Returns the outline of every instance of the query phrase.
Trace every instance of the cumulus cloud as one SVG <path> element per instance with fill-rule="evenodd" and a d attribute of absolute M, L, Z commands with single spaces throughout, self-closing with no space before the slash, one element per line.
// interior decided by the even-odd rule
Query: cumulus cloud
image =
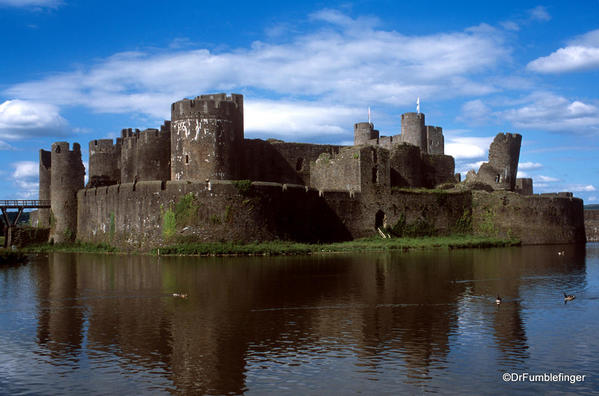
<path fill-rule="evenodd" d="M 379 105 L 397 106 L 412 105 L 416 97 L 441 99 L 467 95 L 482 95 L 498 89 L 484 80 L 488 72 L 510 57 L 510 50 L 504 45 L 502 33 L 487 25 L 483 25 L 457 32 L 415 36 L 377 28 L 375 19 L 354 19 L 337 11 L 324 10 L 310 16 L 313 20 L 328 25 L 315 33 L 294 35 L 288 42 L 276 44 L 255 41 L 250 47 L 218 52 L 202 49 L 119 53 L 77 70 L 55 74 L 43 79 L 14 85 L 7 90 L 8 95 L 29 100 L 52 98 L 52 104 L 85 106 L 97 112 L 124 113 L 134 112 L 158 118 L 169 118 L 168 103 L 200 93 L 219 91 L 244 93 L 257 101 L 265 98 L 298 104 L 299 108 L 290 114 L 301 113 L 305 107 L 303 101 L 316 101 L 328 108 Z M 348 130 L 348 125 L 336 124 L 343 119 L 330 110 L 328 117 L 323 113 L 317 123 L 327 125 L 329 131 L 336 132 L 340 126 Z M 278 121 L 280 127 L 294 127 L 294 120 Z"/>
<path fill-rule="evenodd" d="M 599 68 L 599 29 L 597 29 L 575 38 L 565 47 L 559 49 L 547 56 L 538 58 L 530 62 L 526 67 L 530 70 L 541 73 L 557 73 L 578 71 Z"/>
<path fill-rule="evenodd" d="M 24 199 L 37 197 L 39 189 L 38 179 L 39 165 L 38 163 L 30 161 L 20 161 L 12 164 L 14 170 L 12 174 L 13 180 L 14 183 L 19 190 L 17 194 L 19 197 Z"/>
<path fill-rule="evenodd" d="M 445 154 L 453 156 L 456 160 L 467 159 L 474 159 L 485 158 L 489 147 L 494 137 L 446 137 L 445 150 Z"/>
<path fill-rule="evenodd" d="M 520 162 L 518 168 L 520 170 L 528 170 L 539 169 L 543 167 L 544 166 L 540 163 L 530 162 Z"/>
<path fill-rule="evenodd" d="M 57 106 L 49 104 L 22 100 L 8 100 L 0 104 L 0 138 L 16 140 L 32 136 L 38 136 L 50 134 L 54 135 L 62 133 L 67 125 L 66 120 L 60 116 Z"/>
<path fill-rule="evenodd" d="M 295 136 L 308 136 L 320 133 L 331 134 L 340 134 L 346 131 L 339 125 L 350 125 L 362 109 L 340 106 L 328 106 L 318 103 L 298 102 L 258 101 L 249 100 L 244 102 L 245 112 L 244 119 L 245 131 L 249 133 L 267 133 L 271 136 L 285 135 L 291 133 Z"/>
<path fill-rule="evenodd" d="M 40 8 L 56 8 L 64 2 L 60 0 L 0 0 L 0 7 L 10 7 L 31 8 L 31 7 L 39 9 Z"/>
<path fill-rule="evenodd" d="M 568 186 L 568 190 L 575 192 L 591 192 L 596 191 L 596 188 L 592 185 L 584 185 L 577 184 L 573 185 Z"/>
<path fill-rule="evenodd" d="M 549 92 L 536 92 L 523 99 L 524 105 L 520 107 L 506 110 L 496 114 L 501 117 L 511 122 L 514 126 L 524 129 L 538 129 L 550 131 L 569 132 L 582 134 L 599 132 L 599 109 L 595 104 L 587 103 L 577 100 L 573 101 Z"/>

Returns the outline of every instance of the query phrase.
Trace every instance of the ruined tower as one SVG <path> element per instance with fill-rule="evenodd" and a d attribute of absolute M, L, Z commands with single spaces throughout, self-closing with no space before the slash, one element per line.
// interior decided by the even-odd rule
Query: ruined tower
<path fill-rule="evenodd" d="M 506 133 L 499 133 L 494 139 L 489 149 L 489 160 L 481 165 L 477 175 L 477 179 L 489 185 L 496 190 L 505 190 L 514 191 L 516 182 L 516 178 L 522 137 L 520 134 Z"/>
<path fill-rule="evenodd" d="M 427 152 L 427 134 L 425 126 L 425 117 L 423 113 L 418 113 L 411 112 L 402 114 L 401 119 L 401 131 L 402 141 L 419 147 L 422 152 Z"/>
<path fill-rule="evenodd" d="M 120 167 L 122 139 L 118 137 L 115 144 L 112 139 L 99 139 L 90 141 L 89 146 L 89 176 L 88 187 L 93 187 L 106 186 L 120 183 L 121 179 L 121 171 Z"/>
<path fill-rule="evenodd" d="M 244 136 L 243 129 L 243 95 L 234 94 L 228 97 L 225 93 L 199 96 L 192 100 L 186 99 L 173 103 L 171 109 L 171 180 L 236 179 L 240 173 L 239 167 Z"/>
<path fill-rule="evenodd" d="M 84 187 L 84 178 L 85 172 L 81 157 L 80 145 L 74 142 L 72 151 L 69 150 L 69 143 L 65 142 L 57 142 L 52 145 L 51 158 L 52 169 L 51 173 L 50 192 L 52 219 L 50 239 L 57 243 L 74 241 L 77 228 L 77 191 Z"/>
<path fill-rule="evenodd" d="M 50 194 L 51 178 L 51 152 L 42 149 L 40 150 L 39 165 L 39 200 L 50 200 L 51 198 Z M 50 209 L 43 208 L 37 210 L 38 227 L 50 227 Z"/>
<path fill-rule="evenodd" d="M 354 145 L 364 145 L 369 144 L 369 141 L 373 139 L 378 139 L 379 135 L 378 131 L 373 129 L 373 124 L 369 122 L 362 122 L 354 124 Z"/>
<path fill-rule="evenodd" d="M 428 154 L 440 155 L 444 155 L 444 139 L 442 129 L 441 127 L 431 126 L 426 126 L 427 150 Z"/>

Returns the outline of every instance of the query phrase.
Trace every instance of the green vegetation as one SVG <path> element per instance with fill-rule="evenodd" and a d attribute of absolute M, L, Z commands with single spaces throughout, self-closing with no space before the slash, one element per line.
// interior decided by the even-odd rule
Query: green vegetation
<path fill-rule="evenodd" d="M 486 208 L 481 216 L 481 220 L 478 227 L 478 231 L 479 231 L 485 235 L 490 236 L 495 236 L 499 234 L 495 226 L 495 211 L 491 208 Z"/>
<path fill-rule="evenodd" d="M 433 189 L 421 188 L 417 188 L 399 187 L 395 186 L 391 188 L 392 193 L 393 192 L 401 192 L 416 193 L 437 194 L 451 194 L 452 192 L 445 189 L 441 189 L 437 188 Z"/>
<path fill-rule="evenodd" d="M 180 228 L 192 224 L 197 221 L 198 211 L 200 204 L 196 196 L 192 193 L 188 193 L 183 196 L 175 205 L 170 207 L 166 210 L 161 205 L 162 227 L 162 233 L 164 238 L 168 240 L 175 236 L 177 228 Z"/>
<path fill-rule="evenodd" d="M 462 215 L 456 222 L 454 229 L 455 234 L 468 234 L 472 232 L 472 213 L 470 209 L 465 209 Z"/>
<path fill-rule="evenodd" d="M 349 252 L 407 250 L 414 249 L 437 248 L 457 249 L 462 248 L 483 248 L 516 246 L 520 244 L 519 240 L 470 236 L 466 235 L 453 235 L 451 236 L 423 237 L 419 238 L 396 238 L 384 239 L 376 237 L 343 242 L 324 244 L 310 244 L 282 241 L 273 241 L 258 243 L 246 243 L 248 244 L 226 242 L 218 243 L 195 243 L 191 242 L 171 245 L 152 250 L 152 254 L 169 255 L 290 255 L 313 254 L 337 252 Z"/>
<path fill-rule="evenodd" d="M 397 223 L 389 230 L 390 234 L 396 237 L 419 237 L 430 236 L 435 234 L 435 227 L 424 219 L 419 219 L 415 222 L 411 224 L 407 224 L 406 219 L 404 214 L 402 213 Z"/>
<path fill-rule="evenodd" d="M 247 195 L 250 192 L 252 183 L 251 180 L 233 180 L 232 182 L 233 186 L 237 189 L 239 194 L 243 195 Z"/>
<path fill-rule="evenodd" d="M 110 214 L 109 225 L 109 235 L 111 243 L 113 241 L 116 229 L 115 219 L 115 215 L 114 212 L 111 212 Z"/>
<path fill-rule="evenodd" d="M 64 252 L 74 252 L 97 253 L 118 252 L 118 249 L 107 244 L 99 243 L 98 244 L 92 243 L 75 242 L 73 243 L 61 243 L 53 244 L 49 243 L 30 245 L 20 249 L 21 252 L 30 253 Z"/>

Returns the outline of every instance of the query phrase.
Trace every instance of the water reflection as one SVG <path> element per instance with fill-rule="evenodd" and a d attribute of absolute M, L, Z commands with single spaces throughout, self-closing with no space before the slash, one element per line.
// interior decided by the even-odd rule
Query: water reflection
<path fill-rule="evenodd" d="M 52 364 L 78 367 L 84 364 L 102 372 L 110 380 L 141 374 L 149 382 L 158 377 L 169 382 L 156 381 L 151 389 L 184 393 L 220 394 L 285 390 L 299 387 L 311 392 L 322 387 L 322 377 L 334 372 L 338 378 L 328 378 L 328 390 L 355 389 L 345 381 L 379 381 L 379 385 L 412 391 L 443 391 L 456 371 L 477 371 L 477 363 L 514 368 L 531 366 L 528 310 L 541 310 L 564 292 L 586 289 L 585 248 L 579 246 L 502 249 L 439 251 L 368 255 L 276 258 L 203 258 L 52 254 L 47 261 L 30 266 L 36 289 L 38 355 L 51 357 Z M 188 292 L 188 299 L 173 298 L 172 292 Z M 497 293 L 504 299 L 500 307 L 494 303 Z M 566 256 L 557 256 L 557 251 L 566 249 Z M 486 380 L 497 386 L 496 377 Z"/>

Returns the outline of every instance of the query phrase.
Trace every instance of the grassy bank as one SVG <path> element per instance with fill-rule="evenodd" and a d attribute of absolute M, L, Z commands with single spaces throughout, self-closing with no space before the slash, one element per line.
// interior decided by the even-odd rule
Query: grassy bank
<path fill-rule="evenodd" d="M 348 252 L 383 251 L 437 248 L 449 248 L 447 249 L 502 247 L 519 245 L 520 241 L 506 239 L 460 235 L 453 236 L 410 238 L 392 238 L 388 239 L 376 238 L 368 238 L 345 242 L 325 244 L 308 244 L 280 241 L 242 244 L 224 243 L 191 243 L 171 245 L 152 250 L 152 253 L 163 255 L 223 255 L 227 254 L 234 255 L 288 255 Z"/>
<path fill-rule="evenodd" d="M 397 238 L 384 239 L 376 237 L 344 242 L 321 244 L 311 244 L 283 241 L 272 241 L 249 243 L 216 242 L 212 243 L 182 243 L 169 245 L 151 250 L 149 254 L 170 255 L 297 255 L 350 252 L 382 251 L 439 248 L 452 249 L 502 247 L 519 245 L 519 241 L 505 239 L 464 235 L 454 235 L 441 237 Z M 29 253 L 64 252 L 111 253 L 127 253 L 106 244 L 75 243 L 73 244 L 46 244 L 26 247 L 22 251 Z"/>
<path fill-rule="evenodd" d="M 27 246 L 21 249 L 22 252 L 29 253 L 65 252 L 99 253 L 119 252 L 119 250 L 115 247 L 105 244 L 98 244 L 75 242 L 77 243 L 43 244 L 33 245 Z"/>

